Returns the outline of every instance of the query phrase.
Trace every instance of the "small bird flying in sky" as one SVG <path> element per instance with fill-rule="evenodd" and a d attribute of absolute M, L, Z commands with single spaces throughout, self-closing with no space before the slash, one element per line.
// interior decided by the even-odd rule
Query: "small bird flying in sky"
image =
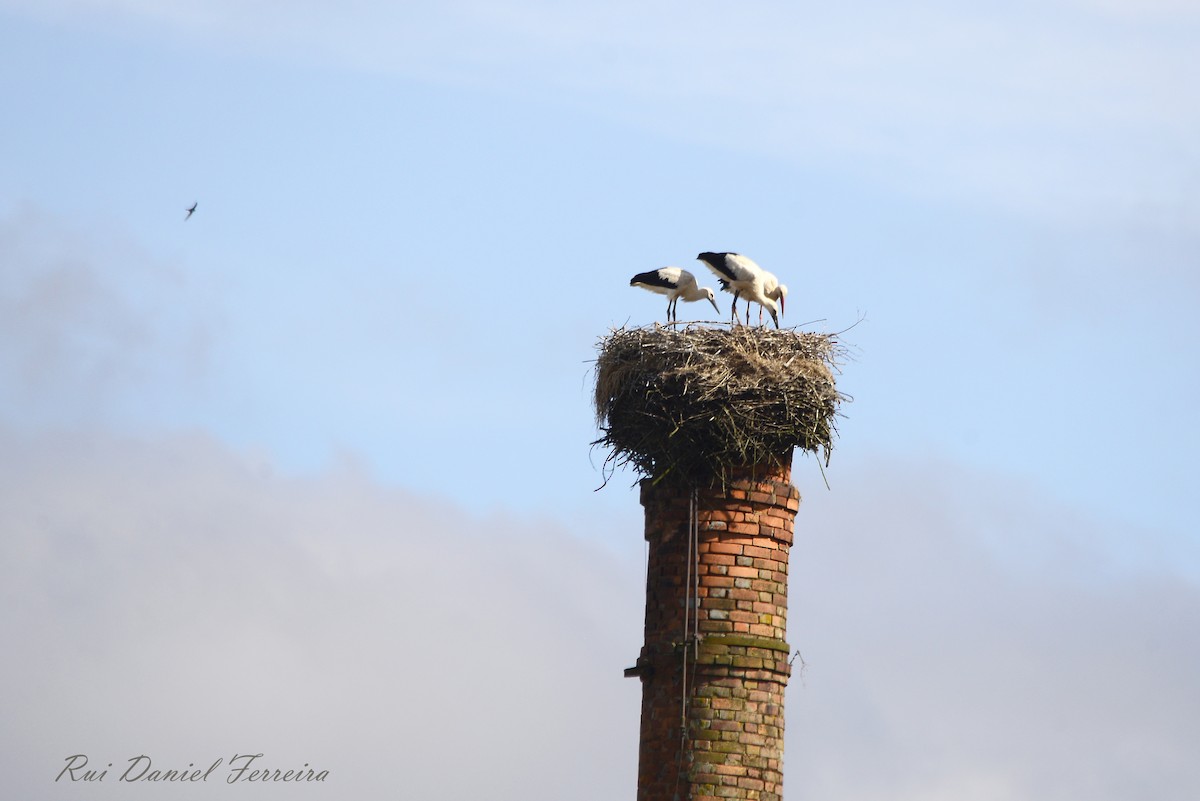
<path fill-rule="evenodd" d="M 696 258 L 706 265 L 719 279 L 723 290 L 734 293 L 734 300 L 731 307 L 731 319 L 737 319 L 736 304 L 739 296 L 747 301 L 747 324 L 749 320 L 749 304 L 754 301 L 768 310 L 777 329 L 779 325 L 776 300 L 768 294 L 767 279 L 768 273 L 750 259 L 737 253 L 726 252 L 722 253 L 702 252 Z M 777 291 L 782 287 L 775 278 L 773 289 L 781 299 L 787 290 Z"/>
<path fill-rule="evenodd" d="M 676 307 L 679 299 L 689 302 L 707 299 L 719 313 L 713 290 L 706 287 L 699 287 L 693 274 L 679 267 L 669 266 L 635 275 L 630 281 L 630 286 L 639 286 L 650 291 L 667 296 L 669 300 L 667 310 L 668 322 L 674 321 L 677 317 Z"/>
<path fill-rule="evenodd" d="M 187 209 L 187 213 L 185 217 L 185 222 L 189 219 L 196 210 L 198 206 L 198 202 L 194 202 L 192 206 Z"/>

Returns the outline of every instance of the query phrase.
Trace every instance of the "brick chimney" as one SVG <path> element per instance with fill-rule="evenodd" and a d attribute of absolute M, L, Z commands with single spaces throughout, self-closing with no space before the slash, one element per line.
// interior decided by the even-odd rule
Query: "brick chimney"
<path fill-rule="evenodd" d="M 670 484 L 641 483 L 641 501 L 645 509 L 645 535 L 649 544 L 645 644 L 635 666 L 625 672 L 641 678 L 643 689 L 637 801 L 699 801 L 703 799 L 751 799 L 776 801 L 782 794 L 783 713 L 784 693 L 790 670 L 786 630 L 788 558 L 800 495 L 790 480 L 790 457 L 783 466 L 765 465 L 733 473 L 723 487 L 696 490 L 693 519 L 693 490 Z"/>
<path fill-rule="evenodd" d="M 783 704 L 791 664 L 786 634 L 788 560 L 800 495 L 791 482 L 791 459 L 796 448 L 829 458 L 841 395 L 834 384 L 834 371 L 840 351 L 835 336 L 739 325 L 726 330 L 689 324 L 683 330 L 661 327 L 614 330 L 603 342 L 597 364 L 596 411 L 603 436 L 593 444 L 610 448 L 609 463 L 631 465 L 642 474 L 641 493 L 649 551 L 644 645 L 635 665 L 625 671 L 643 682 L 637 801 L 700 801 L 704 799 L 779 800 L 782 794 Z"/>

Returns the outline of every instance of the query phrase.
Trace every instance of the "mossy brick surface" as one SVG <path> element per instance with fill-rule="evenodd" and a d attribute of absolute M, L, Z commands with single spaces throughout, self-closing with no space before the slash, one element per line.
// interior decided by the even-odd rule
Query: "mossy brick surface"
<path fill-rule="evenodd" d="M 642 500 L 646 510 L 646 536 L 650 549 L 647 577 L 646 639 L 639 662 L 652 669 L 642 673 L 643 705 L 638 801 L 674 801 L 677 787 L 681 801 L 716 798 L 777 800 L 782 783 L 783 698 L 790 671 L 786 638 L 787 562 L 793 536 L 792 527 L 799 496 L 785 470 L 765 481 L 761 470 L 755 480 L 697 492 L 695 563 L 689 569 L 690 495 L 669 487 L 642 485 Z M 687 728 L 680 738 L 684 613 L 691 628 L 700 630 L 700 641 L 687 640 Z"/>

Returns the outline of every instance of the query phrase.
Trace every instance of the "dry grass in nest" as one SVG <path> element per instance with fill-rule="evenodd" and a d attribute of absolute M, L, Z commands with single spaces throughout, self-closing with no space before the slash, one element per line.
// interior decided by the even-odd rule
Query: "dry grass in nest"
<path fill-rule="evenodd" d="M 604 435 L 592 445 L 604 445 L 610 452 L 605 466 L 631 464 L 641 474 L 656 481 L 669 477 L 695 486 L 723 482 L 732 468 L 764 464 L 780 465 L 797 447 L 821 455 L 827 465 L 836 431 L 834 420 L 843 397 L 836 389 L 833 373 L 842 351 L 832 335 L 744 326 L 725 328 L 689 326 L 681 330 L 657 326 L 615 329 L 599 343 L 595 392 L 597 423 Z"/>

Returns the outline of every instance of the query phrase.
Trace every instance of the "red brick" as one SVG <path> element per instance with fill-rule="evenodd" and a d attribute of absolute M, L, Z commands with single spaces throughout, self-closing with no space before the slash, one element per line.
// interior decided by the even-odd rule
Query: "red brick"
<path fill-rule="evenodd" d="M 755 636 L 772 638 L 779 637 L 781 633 L 779 628 L 774 626 L 758 623 L 756 623 L 748 627 L 747 631 Z"/>
<path fill-rule="evenodd" d="M 680 652 L 673 644 L 679 637 L 684 617 L 683 598 L 692 585 L 687 579 L 689 491 L 643 482 L 642 502 L 646 509 L 646 538 L 650 545 L 647 579 L 646 640 L 642 655 L 656 668 L 652 679 L 643 678 L 642 739 L 639 762 L 638 801 L 657 801 L 672 797 L 678 777 L 674 768 L 687 754 L 685 775 L 692 786 L 679 788 L 681 799 L 738 799 L 742 801 L 779 801 L 783 696 L 790 671 L 784 652 L 711 643 L 689 673 L 689 715 L 696 737 L 679 738 Z M 783 640 L 785 634 L 788 561 L 798 494 L 790 482 L 790 468 L 786 465 L 774 472 L 758 470 L 753 481 L 731 481 L 727 490 L 701 491 L 699 579 L 698 628 L 707 638 L 729 633 Z"/>

